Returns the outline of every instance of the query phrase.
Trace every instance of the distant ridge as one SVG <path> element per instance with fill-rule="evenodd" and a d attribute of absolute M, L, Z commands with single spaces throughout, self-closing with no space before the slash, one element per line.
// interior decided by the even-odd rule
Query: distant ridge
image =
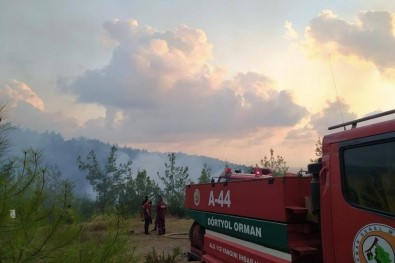
<path fill-rule="evenodd" d="M 78 168 L 77 159 L 79 155 L 84 158 L 92 149 L 96 154 L 97 158 L 104 164 L 106 161 L 112 145 L 95 139 L 89 139 L 82 137 L 65 140 L 59 133 L 51 132 L 40 133 L 27 129 L 16 128 L 8 135 L 13 146 L 7 154 L 10 156 L 19 156 L 24 149 L 30 148 L 41 151 L 44 155 L 47 165 L 58 168 L 61 172 L 63 178 L 72 180 L 75 184 L 75 189 L 78 194 L 94 193 L 89 183 L 85 178 L 85 174 L 81 173 Z M 150 152 L 146 150 L 135 149 L 118 146 L 118 162 L 125 163 L 128 159 L 133 161 L 132 167 L 133 175 L 136 175 L 138 170 L 146 169 L 148 176 L 159 184 L 160 182 L 156 172 L 163 174 L 165 169 L 164 165 L 168 160 L 168 153 Z M 212 176 L 217 176 L 227 165 L 234 169 L 246 169 L 245 165 L 240 165 L 209 157 L 204 156 L 190 155 L 180 152 L 176 153 L 176 166 L 189 167 L 189 174 L 192 181 L 196 183 L 205 162 L 212 171 Z"/>

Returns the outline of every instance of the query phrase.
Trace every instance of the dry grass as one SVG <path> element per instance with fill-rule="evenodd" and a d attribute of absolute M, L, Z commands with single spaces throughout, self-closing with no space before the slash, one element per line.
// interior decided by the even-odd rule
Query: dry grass
<path fill-rule="evenodd" d="M 134 249 L 134 256 L 139 257 L 140 261 L 138 262 L 144 262 L 144 256 L 154 248 L 159 255 L 165 254 L 164 255 L 172 254 L 173 248 L 179 247 L 183 254 L 183 258 L 178 262 L 188 262 L 186 259 L 186 254 L 190 246 L 188 235 L 190 226 L 192 225 L 193 220 L 171 218 L 167 217 L 166 220 L 166 235 L 160 236 L 155 232 L 150 231 L 150 235 L 144 235 L 144 222 L 140 218 L 136 218 L 128 220 L 128 230 L 130 237 L 130 247 L 132 252 Z M 154 226 L 150 224 L 150 230 L 152 230 Z"/>

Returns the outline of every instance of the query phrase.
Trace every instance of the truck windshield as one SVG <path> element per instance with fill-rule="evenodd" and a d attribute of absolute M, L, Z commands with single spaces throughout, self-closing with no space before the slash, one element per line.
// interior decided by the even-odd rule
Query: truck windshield
<path fill-rule="evenodd" d="M 361 208 L 371 210 L 395 216 L 395 141 L 388 141 L 377 144 L 365 144 L 357 147 L 343 148 L 342 153 L 344 192 L 346 197 L 350 203 Z"/>

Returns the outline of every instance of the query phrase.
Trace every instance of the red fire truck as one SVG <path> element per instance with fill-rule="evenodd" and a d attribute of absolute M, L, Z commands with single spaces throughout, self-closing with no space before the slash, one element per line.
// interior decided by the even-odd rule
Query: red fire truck
<path fill-rule="evenodd" d="M 280 177 L 272 176 L 269 169 L 257 169 L 252 173 L 245 174 L 227 169 L 218 179 L 206 184 L 188 184 L 185 189 L 186 198 L 185 205 L 189 216 L 194 220 L 189 235 L 191 245 L 187 260 L 211 263 L 234 262 L 250 263 L 283 262 L 323 263 L 365 262 L 374 263 L 395 262 L 395 119 L 378 123 L 357 127 L 358 123 L 395 113 L 393 110 L 334 126 L 328 129 L 344 127 L 344 131 L 333 133 L 323 138 L 322 158 L 316 163 L 309 164 L 307 174 L 289 174 Z M 351 125 L 351 129 L 345 129 Z"/>

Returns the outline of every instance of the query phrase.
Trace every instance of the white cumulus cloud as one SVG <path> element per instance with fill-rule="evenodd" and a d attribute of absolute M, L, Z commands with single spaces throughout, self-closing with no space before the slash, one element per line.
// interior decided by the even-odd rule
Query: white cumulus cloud
<path fill-rule="evenodd" d="M 305 108 L 294 103 L 291 92 L 277 90 L 274 82 L 269 78 L 259 73 L 250 72 L 237 74 L 230 80 L 223 77 L 223 68 L 211 63 L 213 46 L 208 40 L 203 30 L 180 26 L 171 31 L 159 32 L 150 27 L 140 27 L 136 20 L 119 20 L 115 19 L 104 23 L 104 27 L 113 41 L 119 44 L 114 50 L 110 63 L 101 69 L 91 70 L 78 77 L 70 84 L 60 86 L 65 90 L 73 93 L 80 102 L 97 104 L 107 108 L 107 116 L 86 122 L 85 129 L 92 132 L 100 130 L 99 127 L 112 127 L 111 131 L 101 130 L 99 136 L 107 137 L 111 134 L 121 141 L 152 142 L 197 140 L 201 138 L 221 138 L 225 136 L 241 136 L 242 132 L 254 130 L 258 127 L 268 127 L 292 125 L 298 122 L 307 112 Z"/>
<path fill-rule="evenodd" d="M 25 102 L 29 104 L 40 111 L 44 111 L 45 108 L 43 100 L 25 83 L 21 82 L 17 80 L 13 79 L 8 82 L 1 90 L 0 88 L 0 94 L 2 94 L 2 98 L 7 100 L 11 107 L 16 107 L 19 102 Z"/>

